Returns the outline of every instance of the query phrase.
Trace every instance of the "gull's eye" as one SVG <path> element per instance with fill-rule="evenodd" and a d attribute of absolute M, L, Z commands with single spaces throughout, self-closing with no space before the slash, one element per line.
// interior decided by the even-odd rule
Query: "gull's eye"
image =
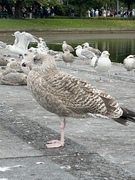
<path fill-rule="evenodd" d="M 34 60 L 35 63 L 37 60 L 37 58 L 35 56 L 33 60 Z"/>
<path fill-rule="evenodd" d="M 33 60 L 36 65 L 36 63 L 40 64 L 41 60 L 40 62 L 41 59 L 36 57 L 35 56 Z"/>

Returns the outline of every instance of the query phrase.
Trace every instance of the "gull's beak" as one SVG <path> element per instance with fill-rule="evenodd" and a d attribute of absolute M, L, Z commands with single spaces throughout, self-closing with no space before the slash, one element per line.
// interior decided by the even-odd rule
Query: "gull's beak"
<path fill-rule="evenodd" d="M 26 67 L 30 69 L 31 71 L 32 69 L 32 67 L 30 62 L 25 63 L 27 62 L 22 62 L 21 65 L 22 67 Z"/>

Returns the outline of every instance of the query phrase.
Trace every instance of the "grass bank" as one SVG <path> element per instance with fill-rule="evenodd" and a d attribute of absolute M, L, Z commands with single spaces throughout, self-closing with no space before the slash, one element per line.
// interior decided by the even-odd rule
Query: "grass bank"
<path fill-rule="evenodd" d="M 131 19 L 117 18 L 91 18 L 79 19 L 61 18 L 63 19 L 57 18 L 42 18 L 44 19 L 39 18 L 35 19 L 34 18 L 32 19 L 0 19 L 0 28 L 2 29 L 17 28 L 21 29 L 22 28 L 35 28 L 33 29 L 42 28 L 99 28 L 97 29 L 104 28 L 123 28 L 134 29 L 135 27 L 135 20 Z"/>

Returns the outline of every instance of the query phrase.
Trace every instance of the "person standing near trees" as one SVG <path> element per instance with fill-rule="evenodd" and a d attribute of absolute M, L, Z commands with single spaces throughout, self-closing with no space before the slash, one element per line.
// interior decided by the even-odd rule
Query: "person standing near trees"
<path fill-rule="evenodd" d="M 99 12 L 98 9 L 96 9 L 95 14 L 96 18 L 97 17 L 99 16 Z"/>
<path fill-rule="evenodd" d="M 43 18 L 44 12 L 44 10 L 42 6 L 40 6 L 40 11 L 39 9 L 40 13 L 40 18 Z"/>
<path fill-rule="evenodd" d="M 71 16 L 74 17 L 75 12 L 73 7 L 71 10 Z"/>
<path fill-rule="evenodd" d="M 30 6 L 29 11 L 29 18 L 32 19 L 32 14 L 33 10 L 32 6 Z"/>
<path fill-rule="evenodd" d="M 55 7 L 51 7 L 51 16 L 54 16 L 55 15 L 54 8 Z"/>
<path fill-rule="evenodd" d="M 87 16 L 90 17 L 90 10 L 88 8 L 87 12 Z"/>
<path fill-rule="evenodd" d="M 95 11 L 92 7 L 91 12 L 91 17 L 94 17 L 95 15 Z"/>
<path fill-rule="evenodd" d="M 22 10 L 22 18 L 25 18 L 26 16 L 27 11 L 25 7 L 23 7 Z"/>
<path fill-rule="evenodd" d="M 38 14 L 38 10 L 36 6 L 34 6 L 33 11 L 34 18 L 37 18 Z"/>
<path fill-rule="evenodd" d="M 15 6 L 12 6 L 12 16 L 15 17 Z"/>

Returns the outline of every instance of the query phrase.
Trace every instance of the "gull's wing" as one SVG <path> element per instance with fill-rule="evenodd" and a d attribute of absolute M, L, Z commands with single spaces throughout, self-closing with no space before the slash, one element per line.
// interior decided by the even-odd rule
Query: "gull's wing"
<path fill-rule="evenodd" d="M 17 30 L 14 34 L 15 38 L 14 43 L 13 45 L 17 45 L 19 43 L 20 35 L 21 33 L 18 31 Z"/>
<path fill-rule="evenodd" d="M 87 58 L 91 58 L 95 56 L 95 54 L 93 52 L 86 49 L 82 49 L 81 54 L 82 55 L 86 57 Z"/>
<path fill-rule="evenodd" d="M 72 46 L 68 44 L 64 43 L 66 44 L 62 44 L 62 49 L 64 53 L 65 50 L 69 50 L 71 52 L 75 51 L 74 50 Z"/>
<path fill-rule="evenodd" d="M 35 98 L 39 103 L 42 106 L 49 111 L 55 113 L 60 116 L 69 116 L 75 114 L 84 115 L 82 114 L 89 113 L 93 113 L 105 115 L 113 117 L 119 117 L 121 112 L 120 108 L 117 102 L 109 95 L 100 91 L 95 88 L 90 84 L 86 82 L 76 78 L 74 76 L 61 72 L 58 71 L 50 73 L 47 75 L 41 75 L 34 71 L 29 73 L 32 74 L 28 76 L 28 85 L 33 93 Z M 34 80 L 33 81 L 29 80 L 29 78 Z M 38 78 L 33 78 L 33 77 L 37 77 Z"/>
<path fill-rule="evenodd" d="M 94 67 L 95 69 L 98 65 L 99 58 L 97 58 L 94 65 Z"/>
<path fill-rule="evenodd" d="M 7 44 L 1 41 L 0 42 L 0 48 L 6 48 Z"/>
<path fill-rule="evenodd" d="M 99 57 L 101 55 L 101 51 L 100 50 L 89 46 L 87 49 L 91 51 L 96 55 Z"/>
<path fill-rule="evenodd" d="M 39 42 L 39 39 L 35 36 L 31 34 L 26 32 L 22 32 L 22 33 L 29 42 Z"/>
<path fill-rule="evenodd" d="M 15 34 L 16 40 L 16 42 L 15 46 L 20 48 L 24 50 L 25 52 L 28 48 L 28 46 L 30 42 L 38 42 L 37 38 L 36 40 L 34 36 L 29 33 L 23 32 L 21 33 L 19 32 Z"/>

